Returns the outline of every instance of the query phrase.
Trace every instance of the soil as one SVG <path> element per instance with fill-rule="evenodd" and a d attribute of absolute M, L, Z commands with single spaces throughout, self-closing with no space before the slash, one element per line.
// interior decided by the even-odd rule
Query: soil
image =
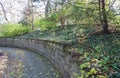
<path fill-rule="evenodd" d="M 8 59 L 8 57 L 4 55 L 4 54 L 0 52 L 0 78 L 3 78 L 5 68 L 8 66 L 6 66 Z"/>

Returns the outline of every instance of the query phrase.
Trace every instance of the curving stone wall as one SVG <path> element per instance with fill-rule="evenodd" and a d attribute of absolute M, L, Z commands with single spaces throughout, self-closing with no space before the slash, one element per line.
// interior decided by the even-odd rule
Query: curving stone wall
<path fill-rule="evenodd" d="M 26 38 L 24 39 L 20 38 L 22 39 L 18 38 L 0 38 L 0 46 L 3 47 L 16 47 L 26 49 L 34 51 L 32 52 L 37 52 L 41 54 L 51 61 L 52 64 L 59 70 L 63 77 L 64 78 L 77 78 L 74 75 L 75 72 L 77 72 L 77 67 L 76 63 L 73 62 L 71 56 L 72 58 L 71 54 L 72 53 L 68 51 L 68 52 L 65 51 L 66 47 L 69 47 L 70 44 L 69 43 L 65 43 L 52 41 L 45 40 L 31 39 L 26 39 Z"/>

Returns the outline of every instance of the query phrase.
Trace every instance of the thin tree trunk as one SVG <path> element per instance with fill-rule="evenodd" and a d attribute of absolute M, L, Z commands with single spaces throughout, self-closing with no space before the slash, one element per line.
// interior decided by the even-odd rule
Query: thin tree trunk
<path fill-rule="evenodd" d="M 102 22 L 101 13 L 101 0 L 99 0 L 99 16 L 100 22 Z"/>
<path fill-rule="evenodd" d="M 54 11 L 57 12 L 58 1 L 56 0 L 55 4 L 55 8 Z"/>
<path fill-rule="evenodd" d="M 31 20 L 32 26 L 32 30 L 34 30 L 34 26 L 33 22 L 34 22 L 33 10 L 33 1 L 31 0 L 31 10 L 32 14 L 31 12 L 32 18 L 32 22 Z"/>
<path fill-rule="evenodd" d="M 45 18 L 47 19 L 49 15 L 50 1 L 48 0 L 47 1 L 47 3 L 45 9 Z"/>
<path fill-rule="evenodd" d="M 61 14 L 60 19 L 62 29 L 64 29 L 65 25 L 65 19 L 63 15 L 64 14 Z"/>
<path fill-rule="evenodd" d="M 62 28 L 64 29 L 65 25 L 65 19 L 63 11 L 63 4 L 62 7 L 60 16 L 60 20 Z"/>
<path fill-rule="evenodd" d="M 104 34 L 108 34 L 109 33 L 108 28 L 108 23 L 106 11 L 105 6 L 105 0 L 102 0 L 101 4 L 102 2 L 102 26 Z"/>

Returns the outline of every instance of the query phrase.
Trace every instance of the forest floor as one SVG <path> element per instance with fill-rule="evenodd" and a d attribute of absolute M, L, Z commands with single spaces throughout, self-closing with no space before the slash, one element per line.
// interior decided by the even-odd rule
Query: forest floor
<path fill-rule="evenodd" d="M 82 57 L 78 59 L 82 60 L 84 61 L 80 62 L 80 70 L 82 71 L 82 75 L 77 75 L 81 78 L 91 78 L 93 75 L 96 78 L 120 78 L 120 32 L 113 30 L 111 26 L 110 30 L 112 29 L 111 34 L 107 35 L 96 34 L 96 32 L 100 30 L 100 28 L 99 27 L 87 26 L 83 25 L 79 26 L 69 25 L 71 26 L 67 26 L 63 29 L 59 29 L 61 28 L 59 27 L 55 29 L 52 29 L 44 31 L 40 31 L 38 30 L 29 34 L 25 34 L 25 35 L 19 37 L 29 38 L 46 39 L 58 41 L 69 41 L 74 43 L 72 49 L 73 47 L 73 50 L 78 52 L 83 55 L 82 56 Z M 85 76 L 86 72 L 88 74 Z"/>

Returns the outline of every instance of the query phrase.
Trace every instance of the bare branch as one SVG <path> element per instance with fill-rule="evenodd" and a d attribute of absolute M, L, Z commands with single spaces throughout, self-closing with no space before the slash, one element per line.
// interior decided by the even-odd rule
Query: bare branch
<path fill-rule="evenodd" d="M 2 8 L 5 20 L 8 22 L 8 19 L 7 18 L 5 9 L 2 3 L 0 1 L 0 4 Z"/>

